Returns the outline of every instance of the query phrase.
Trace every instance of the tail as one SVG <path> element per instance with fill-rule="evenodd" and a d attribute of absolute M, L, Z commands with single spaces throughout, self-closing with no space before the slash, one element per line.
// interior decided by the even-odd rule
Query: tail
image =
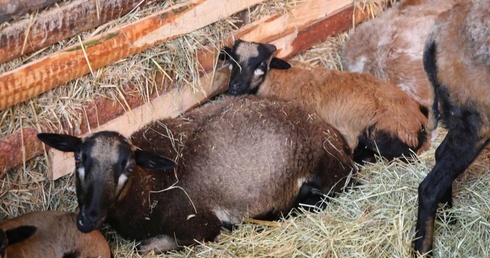
<path fill-rule="evenodd" d="M 439 102 L 438 90 L 439 84 L 437 78 L 436 52 L 436 45 L 435 40 L 429 39 L 426 45 L 423 56 L 423 64 L 429 80 L 431 84 L 430 92 L 432 93 L 433 97 L 433 102 L 431 107 L 429 110 L 429 117 L 428 130 L 434 130 L 437 126 L 438 121 L 440 117 Z"/>

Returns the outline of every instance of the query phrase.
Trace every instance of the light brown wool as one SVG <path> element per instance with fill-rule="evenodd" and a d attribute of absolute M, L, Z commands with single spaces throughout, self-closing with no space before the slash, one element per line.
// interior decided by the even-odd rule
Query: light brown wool
<path fill-rule="evenodd" d="M 267 75 L 257 94 L 261 96 L 273 96 L 283 99 L 293 99 L 314 110 L 326 121 L 339 130 L 348 143 L 351 149 L 355 149 L 358 144 L 358 138 L 367 127 L 375 126 L 374 136 L 378 130 L 386 131 L 411 147 L 422 145 L 418 152 L 426 151 L 430 146 L 429 140 L 423 143 L 418 143 L 418 133 L 427 123 L 427 119 L 420 111 L 420 106 L 402 91 L 392 84 L 367 74 L 351 73 L 334 70 L 328 70 L 321 68 L 316 68 L 309 70 L 294 67 L 288 70 L 270 70 Z"/>
<path fill-rule="evenodd" d="M 108 258 L 112 256 L 107 241 L 99 231 L 95 231 L 85 234 L 79 231 L 76 226 L 76 213 L 63 212 L 57 211 L 35 211 L 0 223 L 0 230 L 6 231 L 21 226 L 34 226 L 37 228 L 34 234 L 23 241 L 7 246 L 5 258 L 21 258 L 46 257 L 61 258 L 68 254 L 73 255 L 69 257 L 102 258 Z"/>
<path fill-rule="evenodd" d="M 439 14 L 449 9 L 457 2 L 462 0 L 406 0 L 395 4 L 378 17 L 360 24 L 344 46 L 342 61 L 344 69 L 355 72 L 369 73 L 388 81 L 392 82 L 420 104 L 426 107 L 431 105 L 433 98 L 430 93 L 430 84 L 423 68 L 422 57 L 426 39 L 435 20 Z"/>

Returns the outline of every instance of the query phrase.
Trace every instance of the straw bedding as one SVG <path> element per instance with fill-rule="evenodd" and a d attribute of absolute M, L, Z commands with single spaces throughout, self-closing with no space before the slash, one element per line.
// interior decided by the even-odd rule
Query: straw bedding
<path fill-rule="evenodd" d="M 327 209 L 316 212 L 301 212 L 296 216 L 273 222 L 248 221 L 240 225 L 232 232 L 223 229 L 218 242 L 203 243 L 164 255 L 151 254 L 143 257 L 335 257 L 409 257 L 414 233 L 417 208 L 417 186 L 434 165 L 434 151 L 445 135 L 443 129 L 430 150 L 420 155 L 417 162 L 408 164 L 396 160 L 389 162 L 382 160 L 374 164 L 365 165 L 356 176 L 359 184 L 327 201 Z M 100 96 L 116 100 L 124 106 L 123 90 L 130 93 L 145 99 L 156 92 L 165 91 L 154 80 L 155 73 L 172 70 L 171 78 L 180 87 L 193 87 L 192 82 L 197 78 L 195 57 L 192 53 L 206 45 L 221 47 L 217 43 L 237 27 L 238 17 L 230 17 L 217 23 L 165 44 L 126 59 L 69 83 L 25 103 L 0 111 L 0 129 L 2 136 L 13 132 L 22 126 L 35 126 L 40 122 L 48 124 L 58 131 L 76 133 L 82 118 L 73 115 L 85 104 Z M 486 173 L 490 159 L 489 151 L 484 151 L 471 167 L 454 184 L 454 206 L 448 213 L 438 212 L 441 217 L 436 223 L 435 257 L 490 257 L 490 173 Z M 34 210 L 55 210 L 73 211 L 77 208 L 73 176 L 67 176 L 53 182 L 46 178 L 47 168 L 45 156 L 41 156 L 8 173 L 0 183 L 0 221 Z M 336 36 L 295 57 L 294 61 L 341 70 L 339 51 L 351 31 Z M 137 243 L 122 239 L 107 226 L 103 230 L 110 243 L 115 257 L 141 257 L 134 248 Z M 176 2 L 168 0 L 166 3 L 154 4 L 125 16 L 111 25 L 80 35 L 82 39 L 105 30 L 137 19 Z M 252 21 L 272 12 L 283 12 L 301 1 L 271 1 L 250 10 Z M 0 72 L 8 71 L 31 59 L 39 58 L 76 42 L 76 38 L 67 40 L 40 52 L 0 65 Z M 451 214 L 458 221 L 454 224 L 448 224 L 447 214 Z M 363 1 L 358 1 L 360 5 L 370 6 Z"/>

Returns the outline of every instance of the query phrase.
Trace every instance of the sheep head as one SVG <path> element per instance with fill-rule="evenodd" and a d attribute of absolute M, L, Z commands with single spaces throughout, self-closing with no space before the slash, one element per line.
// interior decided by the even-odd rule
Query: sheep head
<path fill-rule="evenodd" d="M 258 90 L 260 86 L 265 80 L 267 72 L 271 69 L 290 69 L 290 64 L 283 60 L 272 56 L 277 49 L 273 44 L 264 44 L 252 42 L 248 42 L 241 40 L 236 40 L 232 48 L 225 47 L 219 57 L 222 60 L 226 60 L 230 59 L 230 79 L 228 92 L 232 95 L 255 94 Z"/>
<path fill-rule="evenodd" d="M 71 135 L 53 134 L 48 134 L 44 133 L 38 134 L 38 138 L 47 145 L 64 152 L 74 152 L 76 167 L 76 189 L 79 207 L 79 212 L 77 220 L 77 226 L 80 231 L 87 233 L 100 227 L 105 220 L 108 209 L 114 205 L 119 195 L 126 184 L 133 169 L 137 166 L 149 169 L 164 170 L 173 168 L 177 165 L 171 160 L 152 153 L 136 149 L 125 137 L 116 132 L 106 131 L 102 131 L 83 138 L 79 138 Z"/>

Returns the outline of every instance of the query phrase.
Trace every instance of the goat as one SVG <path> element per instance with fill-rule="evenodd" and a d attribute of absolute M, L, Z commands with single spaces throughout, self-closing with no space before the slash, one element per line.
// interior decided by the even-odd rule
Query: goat
<path fill-rule="evenodd" d="M 287 62 L 272 56 L 277 48 L 273 45 L 237 40 L 232 48 L 225 47 L 219 59 L 225 59 L 229 57 L 234 60 L 230 64 L 231 73 L 228 92 L 232 95 L 237 95 L 249 93 L 264 97 L 274 97 L 296 101 L 306 108 L 314 110 L 327 122 L 337 128 L 346 140 L 349 146 L 354 152 L 355 162 L 373 159 L 376 152 L 389 159 L 402 156 L 409 156 L 412 150 L 420 152 L 428 149 L 430 144 L 428 134 L 426 130 L 427 118 L 420 109 L 420 105 L 411 99 L 402 91 L 390 83 L 368 74 L 353 73 L 317 68 L 309 70 L 303 68 L 291 67 Z"/>
<path fill-rule="evenodd" d="M 102 131 L 82 139 L 74 136 L 53 134 L 38 134 L 39 139 L 51 147 L 67 152 L 75 152 L 77 193 L 80 211 L 78 219 L 78 228 L 86 233 L 97 227 L 106 219 L 122 237 L 142 241 L 138 247 L 140 252 L 145 253 L 150 251 L 163 252 L 200 241 L 211 241 L 217 237 L 222 226 L 233 226 L 248 217 L 260 219 L 276 219 L 301 203 L 313 204 L 320 199 L 314 197 L 320 193 L 336 192 L 342 189 L 355 169 L 351 152 L 339 132 L 313 114 L 308 114 L 302 109 L 285 101 L 260 99 L 250 96 L 243 98 L 230 96 L 189 112 L 182 117 L 155 121 L 138 130 L 128 139 L 115 132 Z M 176 165 L 172 160 L 164 157 L 175 157 L 178 166 L 173 172 L 155 171 L 169 169 Z"/>
<path fill-rule="evenodd" d="M 435 153 L 436 164 L 419 186 L 418 191 L 419 204 L 416 228 L 415 251 L 420 254 L 431 253 L 434 233 L 434 222 L 438 203 L 442 202 L 452 206 L 452 182 L 473 162 L 488 143 L 490 138 L 490 94 L 489 90 L 490 74 L 490 0 L 474 0 L 454 7 L 440 16 L 436 21 L 429 36 L 424 53 L 424 67 L 431 82 L 434 96 L 429 126 L 435 128 L 439 119 L 448 130 L 447 134 Z"/>
<path fill-rule="evenodd" d="M 423 68 L 422 57 L 425 43 L 431 27 L 438 15 L 447 10 L 457 2 L 453 0 L 405 0 L 399 2 L 376 18 L 365 22 L 356 28 L 355 32 L 351 35 L 343 47 L 342 62 L 344 69 L 352 72 L 369 73 L 388 81 L 392 82 L 423 106 L 427 108 L 432 104 L 432 97 L 429 92 L 430 84 Z"/>
<path fill-rule="evenodd" d="M 103 235 L 98 231 L 93 231 L 89 234 L 85 234 L 79 231 L 76 226 L 76 220 L 77 214 L 73 213 L 56 211 L 34 211 L 0 223 L 0 258 L 12 258 L 51 257 L 55 258 L 80 257 L 86 258 L 93 257 L 110 258 L 111 254 L 109 246 Z"/>

